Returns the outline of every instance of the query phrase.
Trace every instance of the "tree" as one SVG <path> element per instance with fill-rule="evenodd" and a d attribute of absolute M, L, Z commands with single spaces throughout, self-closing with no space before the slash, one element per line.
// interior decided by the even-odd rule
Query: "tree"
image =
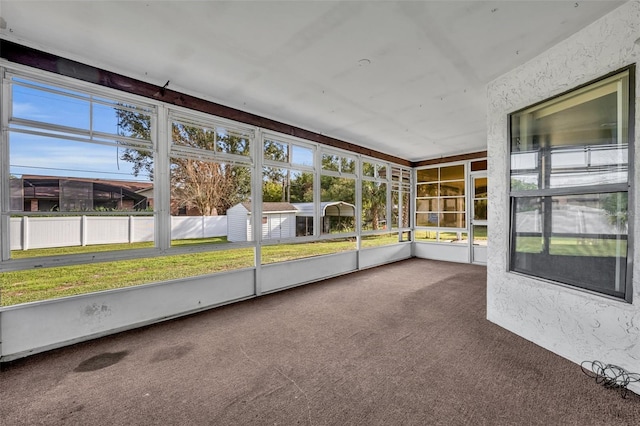
<path fill-rule="evenodd" d="M 325 202 L 334 201 L 341 201 L 355 205 L 355 180 L 351 178 L 346 178 L 330 176 L 321 176 L 321 201 Z"/>
<path fill-rule="evenodd" d="M 237 191 L 233 171 L 228 170 L 238 166 L 231 166 L 219 163 L 187 159 L 173 158 L 171 166 L 171 193 L 174 206 L 180 208 L 185 207 L 189 209 L 196 208 L 201 215 L 208 216 L 226 213 L 227 209 L 238 202 L 243 201 L 243 197 Z"/>
<path fill-rule="evenodd" d="M 269 180 L 263 180 L 263 192 L 262 197 L 264 202 L 278 202 L 282 201 L 283 195 L 283 189 L 280 183 Z"/>
<path fill-rule="evenodd" d="M 364 180 L 362 182 L 362 227 L 376 230 L 380 229 L 380 225 L 383 225 L 383 230 L 386 226 L 387 186 L 384 182 Z M 386 170 L 377 164 L 368 162 L 363 162 L 362 175 L 377 178 L 381 172 Z"/>
<path fill-rule="evenodd" d="M 201 215 L 210 215 L 225 214 L 227 209 L 235 204 L 248 200 L 251 192 L 250 169 L 243 166 L 236 166 L 217 162 L 210 159 L 192 158 L 188 156 L 172 156 L 170 170 L 171 182 L 171 197 L 172 207 L 177 208 L 197 209 Z M 172 141 L 174 145 L 205 150 L 211 152 L 215 151 L 241 155 L 249 155 L 249 141 L 244 137 L 221 130 L 211 129 L 174 122 L 172 126 Z M 118 122 L 122 135 L 136 138 L 149 139 L 151 128 L 149 116 L 120 108 L 117 112 Z M 132 148 L 129 144 L 120 158 L 133 164 L 134 176 L 146 171 L 152 179 L 154 170 L 152 153 L 138 147 Z"/>
<path fill-rule="evenodd" d="M 289 202 L 296 203 L 313 202 L 313 174 L 309 172 L 303 172 L 295 175 L 293 179 L 290 182 L 290 193 Z"/>
<path fill-rule="evenodd" d="M 614 226 L 619 232 L 626 232 L 628 220 L 628 193 L 612 193 L 605 196 L 602 202 L 602 206 L 608 218 L 610 224 Z"/>
<path fill-rule="evenodd" d="M 371 229 L 376 230 L 380 229 L 380 225 L 383 224 L 386 217 L 386 184 L 372 181 L 362 181 L 362 213 L 363 227 L 371 227 Z"/>
<path fill-rule="evenodd" d="M 151 140 L 151 119 L 149 115 L 124 109 L 117 109 L 116 114 L 118 121 L 119 134 L 123 136 L 138 138 L 142 140 Z M 151 180 L 153 180 L 153 157 L 152 152 L 144 150 L 131 148 L 125 148 L 124 152 L 119 158 L 132 164 L 134 176 L 138 176 L 145 171 Z M 119 142 L 126 147 L 130 145 L 125 142 Z"/>

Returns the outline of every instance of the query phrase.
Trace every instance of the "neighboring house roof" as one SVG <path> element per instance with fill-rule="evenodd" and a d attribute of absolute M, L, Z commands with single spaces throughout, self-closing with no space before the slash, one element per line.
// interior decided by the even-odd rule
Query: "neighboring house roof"
<path fill-rule="evenodd" d="M 113 180 L 100 179 L 34 175 L 22 175 L 21 179 L 25 198 L 50 199 L 57 199 L 60 195 L 61 182 L 77 182 L 90 183 L 94 191 L 114 192 L 119 193 L 128 198 L 139 200 L 147 197 L 140 193 L 154 188 L 152 182 L 144 182 Z"/>
<path fill-rule="evenodd" d="M 127 181 L 125 180 L 112 180 L 96 178 L 61 177 L 57 176 L 29 175 L 22 175 L 21 177 L 24 181 L 28 181 L 32 183 L 41 183 L 44 185 L 63 180 L 69 181 L 86 182 L 124 188 L 134 192 L 154 187 L 152 182 Z"/>

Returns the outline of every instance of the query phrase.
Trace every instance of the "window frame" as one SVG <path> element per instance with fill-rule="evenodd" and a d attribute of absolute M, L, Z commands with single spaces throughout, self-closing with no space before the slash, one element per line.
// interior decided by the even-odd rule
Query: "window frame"
<path fill-rule="evenodd" d="M 508 251 L 507 272 L 522 275 L 529 278 L 619 301 L 632 303 L 633 291 L 633 265 L 634 245 L 635 167 L 634 163 L 635 147 L 635 124 L 636 120 L 635 101 L 635 89 L 636 81 L 635 64 L 631 64 L 589 81 L 576 87 L 512 112 L 508 115 L 507 124 L 508 146 L 506 174 L 507 187 L 506 192 L 508 212 Z M 597 184 L 591 184 L 580 186 L 573 186 L 553 187 L 548 182 L 538 183 L 539 189 L 531 189 L 511 190 L 512 145 L 513 117 L 528 110 L 532 110 L 565 97 L 578 96 L 597 88 L 598 83 L 602 83 L 626 72 L 628 75 L 628 130 L 627 178 L 626 182 Z M 627 243 L 625 285 L 623 297 L 610 294 L 592 288 L 548 278 L 521 271 L 515 270 L 516 233 L 515 229 L 516 200 L 524 198 L 549 198 L 548 204 L 550 209 L 552 202 L 550 197 L 559 196 L 575 196 L 591 194 L 621 193 L 627 193 L 628 202 Z M 538 173 L 543 174 L 540 164 L 543 155 L 543 147 L 539 146 L 537 151 L 532 151 L 538 153 Z M 551 224 L 548 224 L 549 232 L 549 239 L 552 235 Z M 541 233 L 544 239 L 546 232 L 543 226 Z M 545 145 L 544 151 L 550 151 Z M 548 212 L 550 218 L 553 212 Z M 545 176 L 540 176 L 545 180 Z"/>
<path fill-rule="evenodd" d="M 155 234 L 154 247 L 43 256 L 19 259 L 10 257 L 9 215 L 11 204 L 8 133 L 3 131 L 0 146 L 0 163 L 6 172 L 0 178 L 0 202 L 2 206 L 0 218 L 0 247 L 3 255 L 0 261 L 0 272 L 27 271 L 34 269 L 80 265 L 195 254 L 250 248 L 254 255 L 253 267 L 259 270 L 261 263 L 260 247 L 281 244 L 350 240 L 355 250 L 361 249 L 362 172 L 362 158 L 369 158 L 357 150 L 352 151 L 313 139 L 306 139 L 265 129 L 257 125 L 222 117 L 200 110 L 177 105 L 69 76 L 60 75 L 25 65 L 0 60 L 0 113 L 4 130 L 9 120 L 12 103 L 10 83 L 6 75 L 12 75 L 41 84 L 75 92 L 104 101 L 99 104 L 108 107 L 122 103 L 145 107 L 153 111 L 149 130 L 151 137 L 147 139 L 121 136 L 115 137 L 110 133 L 95 131 L 90 136 L 79 128 L 45 124 L 37 128 L 61 133 L 60 138 L 84 143 L 102 144 L 106 141 L 126 140 L 135 146 L 147 149 L 154 158 L 153 170 Z M 349 179 L 353 184 L 355 213 L 354 218 L 354 230 L 337 234 L 323 234 L 316 225 L 313 235 L 287 240 L 262 240 L 259 236 L 251 241 L 222 244 L 207 244 L 184 246 L 172 246 L 170 223 L 170 166 L 172 157 L 189 158 L 247 167 L 251 172 L 251 199 L 261 198 L 261 172 L 264 164 L 314 172 L 315 221 L 319 221 L 321 205 L 321 181 L 323 176 Z M 201 150 L 172 143 L 172 126 L 176 121 L 186 125 L 219 126 L 231 130 L 251 132 L 247 154 L 237 155 L 221 150 Z M 313 165 L 273 162 L 264 159 L 262 140 L 263 134 L 309 149 L 313 152 Z M 410 171 L 409 206 L 413 206 L 413 167 L 381 158 L 371 157 L 371 161 L 386 164 L 388 175 L 393 168 Z M 336 156 L 341 159 L 336 171 L 321 168 L 323 154 Z M 252 213 L 252 229 L 258 229 L 263 215 L 258 202 Z M 387 222 L 391 217 L 391 178 L 387 175 Z M 413 229 L 410 222 L 401 229 L 381 230 L 380 233 L 408 231 L 410 240 Z M 154 285 L 159 282 L 149 281 L 130 286 Z M 104 290 L 93 290 L 78 294 L 83 295 Z M 308 152 L 302 158 L 308 163 Z M 180 278 L 191 278 L 196 276 L 186 275 Z M 51 300 L 46 298 L 34 302 Z M 108 132 L 110 127 L 102 126 Z M 123 215 L 119 211 L 114 216 Z"/>
<path fill-rule="evenodd" d="M 11 258 L 10 229 L 10 218 L 13 213 L 25 217 L 38 216 L 59 217 L 68 216 L 70 212 L 61 211 L 49 212 L 19 212 L 11 209 L 11 198 L 4 195 L 10 193 L 10 180 L 5 174 L 10 175 L 10 150 L 9 137 L 10 133 L 33 135 L 40 137 L 65 140 L 89 146 L 118 146 L 117 140 L 125 141 L 141 149 L 149 151 L 155 162 L 157 156 L 158 136 L 156 131 L 160 107 L 155 103 L 136 95 L 126 94 L 116 90 L 105 88 L 64 76 L 53 76 L 49 73 L 20 66 L 6 66 L 0 63 L 0 79 L 2 83 L 1 123 L 6 129 L 2 134 L 0 157 L 3 172 L 1 193 L 2 197 L 0 210 L 2 235 L 0 263 L 3 271 L 12 271 L 37 267 L 64 266 L 95 261 L 119 260 L 152 256 L 159 254 L 157 227 L 158 223 L 158 209 L 154 206 L 153 212 L 123 211 L 92 211 L 82 212 L 82 216 L 108 216 L 112 217 L 141 216 L 149 216 L 154 218 L 154 247 L 106 251 L 97 251 L 78 254 L 46 255 L 29 258 Z M 89 127 L 85 129 L 20 118 L 13 118 L 14 85 L 31 88 L 54 94 L 60 94 L 88 102 L 90 115 L 93 111 L 92 104 L 107 105 L 107 101 L 132 103 L 142 111 L 148 111 L 152 128 L 148 140 L 123 136 L 94 130 L 91 117 L 89 123 Z M 154 199 L 158 199 L 154 176 Z M 14 122 L 17 128 L 11 127 Z M 67 95 L 65 91 L 73 92 Z M 129 108 L 123 108 L 127 110 L 136 110 Z"/>
<path fill-rule="evenodd" d="M 360 157 L 360 190 L 364 200 L 364 193 L 363 189 L 366 181 L 378 185 L 384 184 L 385 200 L 384 213 L 385 215 L 384 220 L 385 224 L 384 227 L 376 230 L 372 229 L 364 229 L 364 209 L 361 208 L 360 214 L 361 218 L 360 222 L 360 232 L 363 236 L 367 235 L 388 234 L 397 233 L 398 229 L 392 229 L 391 224 L 392 203 L 391 196 L 391 173 L 392 167 L 389 163 L 369 157 Z M 372 168 L 373 176 L 365 176 L 364 171 L 365 167 L 365 163 L 369 164 Z"/>
<path fill-rule="evenodd" d="M 413 198 L 415 205 L 413 217 L 414 228 L 417 230 L 424 230 L 428 232 L 437 232 L 437 238 L 435 242 L 440 242 L 440 233 L 458 233 L 465 234 L 468 240 L 469 226 L 469 200 L 470 160 L 449 162 L 425 166 L 415 168 L 413 187 L 416 189 Z M 428 198 L 419 196 L 418 191 L 418 185 L 423 184 L 418 179 L 418 172 L 422 170 L 439 169 L 456 166 L 463 166 L 464 195 L 451 197 L 442 196 L 439 192 L 437 196 L 433 198 L 439 201 L 443 199 L 464 198 L 465 206 L 463 210 L 455 210 L 455 214 L 464 214 L 465 220 L 465 227 L 459 227 L 427 226 L 418 224 L 417 215 L 425 212 L 418 209 L 418 199 Z M 442 180 L 440 176 L 440 172 L 438 172 L 438 178 L 437 182 L 440 189 L 440 182 L 453 182 L 458 181 L 461 179 L 447 180 Z M 446 211 L 439 209 L 437 214 L 442 214 Z"/>
<path fill-rule="evenodd" d="M 322 219 L 322 177 L 327 177 L 348 179 L 352 179 L 354 184 L 354 203 L 355 207 L 354 226 L 354 230 L 345 232 L 333 233 L 324 233 L 321 226 L 317 226 L 319 239 L 339 239 L 351 237 L 357 237 L 360 233 L 362 204 L 361 201 L 361 181 L 360 172 L 361 168 L 360 155 L 347 151 L 320 145 L 316 152 L 318 165 L 316 173 L 317 179 L 317 204 L 316 211 L 318 224 Z M 323 167 L 323 159 L 325 155 L 329 156 L 336 157 L 340 160 L 338 170 L 327 169 Z M 353 162 L 354 167 L 354 171 L 342 171 L 343 158 Z"/>

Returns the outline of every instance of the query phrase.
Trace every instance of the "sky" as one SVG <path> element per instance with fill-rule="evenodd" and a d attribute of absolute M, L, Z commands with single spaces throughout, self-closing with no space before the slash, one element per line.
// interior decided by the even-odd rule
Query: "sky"
<path fill-rule="evenodd" d="M 54 137 L 10 132 L 10 173 L 16 177 L 24 174 L 69 177 L 82 177 L 139 181 L 149 181 L 147 176 L 134 176 L 132 164 L 120 159 L 124 148 L 114 145 L 89 143 Z M 13 88 L 13 117 L 37 121 L 84 130 L 86 135 L 90 130 L 110 133 L 117 136 L 118 130 L 116 110 L 113 106 L 94 103 L 92 115 L 88 96 L 77 93 L 85 99 L 81 99 L 22 86 L 15 84 Z M 12 124 L 11 128 L 21 128 Z"/>
<path fill-rule="evenodd" d="M 60 137 L 44 136 L 14 132 L 10 132 L 10 173 L 15 176 L 20 176 L 25 174 L 67 177 L 75 177 L 128 180 L 133 181 L 148 181 L 148 176 L 134 176 L 132 164 L 121 159 L 123 148 L 112 144 L 99 144 L 76 141 L 63 137 L 71 133 L 46 131 Z M 119 133 L 115 102 L 104 99 L 99 100 L 108 104 L 97 102 L 91 104 L 89 95 L 39 84 L 42 88 L 54 90 L 58 93 L 13 84 L 13 117 L 83 130 L 85 135 L 91 131 L 103 132 L 115 135 Z M 309 148 L 290 144 L 290 160 L 293 165 L 313 166 L 315 152 Z M 24 127 L 12 125 L 12 129 L 19 129 Z"/>

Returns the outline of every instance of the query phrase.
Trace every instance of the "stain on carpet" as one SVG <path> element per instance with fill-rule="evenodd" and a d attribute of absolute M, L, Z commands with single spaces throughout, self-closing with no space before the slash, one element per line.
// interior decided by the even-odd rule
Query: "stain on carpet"
<path fill-rule="evenodd" d="M 194 345 L 190 343 L 182 345 L 178 345 L 161 349 L 156 351 L 152 357 L 151 362 L 154 363 L 171 360 L 176 360 L 181 358 L 194 349 Z"/>
<path fill-rule="evenodd" d="M 87 372 L 99 370 L 110 366 L 116 364 L 122 360 L 128 353 L 128 351 L 120 351 L 122 352 L 109 353 L 109 352 L 94 356 L 80 363 L 74 370 L 76 372 Z"/>

